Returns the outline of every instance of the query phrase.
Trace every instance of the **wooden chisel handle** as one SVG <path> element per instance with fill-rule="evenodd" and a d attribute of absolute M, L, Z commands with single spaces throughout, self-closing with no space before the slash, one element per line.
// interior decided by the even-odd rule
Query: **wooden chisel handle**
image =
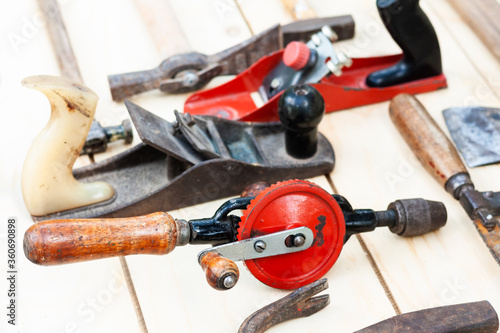
<path fill-rule="evenodd" d="M 356 333 L 395 332 L 422 332 L 445 333 L 458 332 L 481 333 L 497 333 L 499 326 L 498 316 L 494 309 L 488 301 L 481 301 L 479 302 L 467 303 L 433 308 L 402 314 L 385 320 L 355 332 Z"/>
<path fill-rule="evenodd" d="M 390 104 L 389 111 L 391 119 L 405 140 L 427 171 L 444 187 L 447 181 L 453 176 L 459 173 L 468 173 L 456 150 L 453 145 L 424 107 L 415 97 L 407 94 L 401 94 L 393 98 Z"/>
<path fill-rule="evenodd" d="M 53 220 L 41 222 L 33 225 L 24 233 L 24 251 L 27 258 L 34 263 L 42 265 L 54 265 L 79 262 L 110 257 L 137 254 L 166 254 L 172 251 L 178 243 L 180 222 L 173 219 L 169 214 L 160 212 L 137 217 L 109 219 L 89 219 Z"/>

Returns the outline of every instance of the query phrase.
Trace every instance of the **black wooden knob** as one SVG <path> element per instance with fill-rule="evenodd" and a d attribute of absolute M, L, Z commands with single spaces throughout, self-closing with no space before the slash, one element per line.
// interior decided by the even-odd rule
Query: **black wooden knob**
<path fill-rule="evenodd" d="M 285 90 L 279 101 L 279 116 L 281 121 L 285 128 L 285 140 L 287 153 L 291 156 L 297 158 L 308 158 L 313 156 L 317 150 L 318 133 L 317 128 L 324 114 L 325 110 L 324 100 L 320 93 L 314 88 L 308 85 L 296 85 Z"/>

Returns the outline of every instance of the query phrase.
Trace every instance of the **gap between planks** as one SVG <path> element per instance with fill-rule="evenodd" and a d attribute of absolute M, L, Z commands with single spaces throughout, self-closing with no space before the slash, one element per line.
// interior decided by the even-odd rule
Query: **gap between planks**
<path fill-rule="evenodd" d="M 47 15 L 46 18 L 49 22 L 47 32 L 52 43 L 52 50 L 58 61 L 61 76 L 68 77 L 73 80 L 83 83 L 83 81 L 78 63 L 71 44 L 71 40 L 67 32 L 65 24 L 57 1 L 53 0 L 39 0 L 38 4 L 41 10 Z M 148 333 L 140 305 L 125 257 L 119 257 L 122 269 L 137 318 L 142 333 Z M 95 163 L 94 154 L 89 154 L 88 156 L 91 164 Z"/>
<path fill-rule="evenodd" d="M 380 269 L 374 257 L 366 244 L 363 239 L 361 235 L 357 234 L 356 237 L 366 255 L 371 266 L 377 278 L 394 310 L 397 315 L 401 315 L 401 311 L 388 285 L 388 284 L 380 270 Z M 236 0 L 234 2 L 238 9 L 252 35 L 255 35 L 243 11 Z M 325 176 L 333 192 L 333 193 L 337 194 L 338 192 L 329 174 L 326 174 Z"/>
<path fill-rule="evenodd" d="M 443 25 L 453 40 L 460 49 L 465 56 L 469 61 L 472 66 L 477 73 L 490 89 L 497 98 L 500 99 L 500 95 L 495 88 L 491 84 L 489 80 L 485 76 L 482 70 L 476 64 L 476 59 L 473 58 L 462 44 L 460 38 L 460 36 L 456 36 L 452 29 L 449 26 L 445 20 L 443 20 Z M 480 38 L 473 29 L 465 22 L 463 18 L 452 5 L 448 3 L 448 4 L 452 10 L 456 13 L 468 28 L 472 30 L 477 37 Z M 427 1 L 426 3 L 430 9 L 436 17 L 439 17 L 436 12 L 435 4 L 432 3 L 432 1 Z M 488 49 L 488 46 L 481 40 L 481 41 Z"/>
<path fill-rule="evenodd" d="M 121 256 L 123 257 L 119 257 L 120 262 L 127 286 L 134 308 L 140 329 L 141 333 L 148 333 L 148 331 L 137 294 L 135 290 L 134 284 L 132 279 L 128 265 L 125 257 Z"/>
<path fill-rule="evenodd" d="M 376 276 L 393 308 L 396 314 L 396 315 L 400 315 L 401 311 L 389 287 L 387 282 L 384 277 L 374 257 L 360 234 L 356 234 L 356 239 L 357 239 L 366 255 L 369 262 Z M 337 189 L 332 180 L 329 173 L 325 175 L 325 176 L 334 194 L 338 194 Z"/>

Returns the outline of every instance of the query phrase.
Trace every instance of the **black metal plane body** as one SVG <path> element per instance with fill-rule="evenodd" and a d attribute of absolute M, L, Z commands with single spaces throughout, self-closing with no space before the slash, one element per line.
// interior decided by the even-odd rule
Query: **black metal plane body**
<path fill-rule="evenodd" d="M 279 123 L 249 123 L 233 121 L 210 116 L 192 116 L 176 112 L 177 122 L 171 123 L 130 102 L 126 103 L 135 126 L 143 143 L 107 160 L 74 170 L 75 178 L 84 182 L 105 181 L 115 188 L 115 196 L 107 202 L 34 218 L 39 221 L 46 219 L 104 217 L 126 217 L 176 209 L 231 196 L 238 195 L 245 186 L 258 181 L 273 182 L 296 178 L 308 178 L 329 173 L 333 170 L 335 158 L 332 146 L 323 135 L 318 134 L 318 148 L 314 156 L 304 159 L 297 159 L 287 154 L 285 146 L 285 128 Z"/>

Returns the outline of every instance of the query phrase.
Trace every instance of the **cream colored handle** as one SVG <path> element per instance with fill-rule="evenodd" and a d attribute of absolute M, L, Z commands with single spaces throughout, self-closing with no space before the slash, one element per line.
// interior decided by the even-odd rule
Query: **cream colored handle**
<path fill-rule="evenodd" d="M 33 142 L 25 158 L 22 174 L 22 190 L 25 203 L 30 215 L 39 216 L 75 208 L 103 201 L 111 198 L 114 194 L 113 188 L 108 184 L 100 182 L 90 183 L 81 183 L 75 179 L 72 172 L 73 166 L 83 147 L 93 120 L 98 98 L 96 94 L 85 86 L 64 78 L 49 76 L 32 76 L 21 81 L 24 86 L 38 90 L 45 94 L 50 101 L 51 109 L 51 115 L 49 121 Z"/>

